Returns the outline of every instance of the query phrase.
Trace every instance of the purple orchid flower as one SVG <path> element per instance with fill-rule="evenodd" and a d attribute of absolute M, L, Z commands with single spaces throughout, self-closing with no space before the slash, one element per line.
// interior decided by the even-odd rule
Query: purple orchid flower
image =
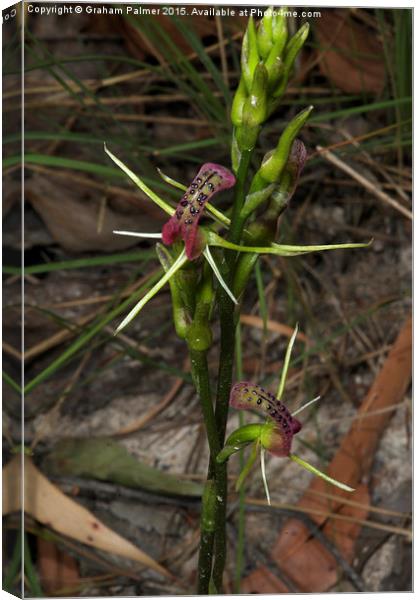
<path fill-rule="evenodd" d="M 226 167 L 213 163 L 204 163 L 179 202 L 174 215 L 164 225 L 162 231 L 162 239 L 165 245 L 170 245 L 180 238 L 184 240 L 185 244 L 186 255 L 189 260 L 193 260 L 199 257 L 205 246 L 205 240 L 198 226 L 205 205 L 214 194 L 234 186 L 236 181 L 235 177 Z"/>
<path fill-rule="evenodd" d="M 288 457 L 290 454 L 293 436 L 300 431 L 302 426 L 299 420 L 295 419 L 288 410 L 285 405 L 272 394 L 260 386 L 246 381 L 236 383 L 232 388 L 230 395 L 230 405 L 235 408 L 243 410 L 256 409 L 264 412 L 271 419 L 275 422 L 275 427 L 271 427 L 267 429 L 268 438 L 266 447 L 273 454 L 280 457 Z"/>

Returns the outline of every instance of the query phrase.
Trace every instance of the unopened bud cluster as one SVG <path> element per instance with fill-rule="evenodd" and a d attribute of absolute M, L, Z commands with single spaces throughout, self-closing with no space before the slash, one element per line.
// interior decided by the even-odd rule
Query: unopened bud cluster
<path fill-rule="evenodd" d="M 249 20 L 243 41 L 241 59 L 241 78 L 233 101 L 231 115 L 232 122 L 236 129 L 235 136 L 238 152 L 251 149 L 255 145 L 260 127 L 276 107 L 287 85 L 289 76 L 297 55 L 306 40 L 309 30 L 309 24 L 304 24 L 296 34 L 288 40 L 288 35 L 285 12 L 279 11 L 267 10 L 257 28 L 252 17 Z"/>

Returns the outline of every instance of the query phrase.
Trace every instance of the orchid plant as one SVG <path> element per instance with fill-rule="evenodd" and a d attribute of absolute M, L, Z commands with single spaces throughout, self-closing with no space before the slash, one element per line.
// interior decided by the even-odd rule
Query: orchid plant
<path fill-rule="evenodd" d="M 230 434 L 217 458 L 217 462 L 222 463 L 235 453 L 252 443 L 252 450 L 248 461 L 244 466 L 237 480 L 235 491 L 239 490 L 257 457 L 257 452 L 260 448 L 261 468 L 262 478 L 268 503 L 270 505 L 270 495 L 266 476 L 265 461 L 265 449 L 279 457 L 288 457 L 299 465 L 335 486 L 351 493 L 354 489 L 347 485 L 334 479 L 318 469 L 291 451 L 293 436 L 301 430 L 302 424 L 294 417 L 320 399 L 320 396 L 314 398 L 292 413 L 291 414 L 281 400 L 284 391 L 292 349 L 299 329 L 297 325 L 289 342 L 287 349 L 276 396 L 258 385 L 245 381 L 238 382 L 232 386 L 230 397 L 230 406 L 243 410 L 257 410 L 269 417 L 265 424 L 248 424 L 240 427 Z"/>
<path fill-rule="evenodd" d="M 254 383 L 240 382 L 232 386 L 236 330 L 244 290 L 259 257 L 265 254 L 288 257 L 319 251 L 364 247 L 369 244 L 287 245 L 277 242 L 278 220 L 293 196 L 306 158 L 306 147 L 297 137 L 313 110 L 311 106 L 297 114 L 284 129 L 276 146 L 263 157 L 257 170 L 250 180 L 251 165 L 263 124 L 279 106 L 296 58 L 310 31 L 307 23 L 289 39 L 285 14 L 268 9 L 258 25 L 250 18 L 243 40 L 241 60 L 241 76 L 231 109 L 232 126 L 231 169 L 212 162 L 203 164 L 188 187 L 159 172 L 164 181 L 182 191 L 176 208 L 157 194 L 105 146 L 105 152 L 145 194 L 169 216 L 161 232 L 114 231 L 115 234 L 157 239 L 156 253 L 164 272 L 157 282 L 133 308 L 117 327 L 116 334 L 128 325 L 167 283 L 170 287 L 175 331 L 188 345 L 193 380 L 200 399 L 210 454 L 207 481 L 202 500 L 200 549 L 198 567 L 198 594 L 221 593 L 226 550 L 227 458 L 246 445 L 252 445 L 251 458 L 237 481 L 240 487 L 260 448 L 263 479 L 268 499 L 269 495 L 265 473 L 264 455 L 265 449 L 278 456 L 287 457 L 348 492 L 351 488 L 332 479 L 291 452 L 292 439 L 302 426 L 281 402 L 294 336 L 289 344 L 277 396 L 273 396 Z M 240 409 L 261 408 L 270 417 L 266 423 L 245 425 L 225 439 L 229 405 Z M 212 329 L 215 319 L 220 323 L 219 366 L 215 394 L 209 373 L 207 354 L 212 345 Z M 217 193 L 234 190 L 230 208 L 224 212 L 212 205 Z"/>

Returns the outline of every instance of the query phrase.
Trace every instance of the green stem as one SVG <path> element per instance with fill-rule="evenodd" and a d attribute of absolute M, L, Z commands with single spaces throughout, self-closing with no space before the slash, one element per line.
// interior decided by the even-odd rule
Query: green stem
<path fill-rule="evenodd" d="M 218 377 L 218 383 L 215 418 L 221 448 L 224 443 L 228 411 L 228 405 L 231 386 L 235 351 L 235 335 L 237 319 L 232 301 L 224 290 L 220 289 L 219 300 L 221 337 L 220 342 L 220 359 Z M 222 587 L 222 578 L 225 566 L 226 556 L 226 518 L 227 496 L 227 463 L 216 465 L 215 479 L 217 498 L 215 529 L 215 551 L 213 573 L 213 582 L 219 592 Z M 243 151 L 237 174 L 236 191 L 228 240 L 236 244 L 240 241 L 244 223 L 240 218 L 240 213 L 245 197 L 245 187 L 253 149 Z M 237 254 L 226 250 L 226 266 L 228 271 L 225 275 L 230 286 L 234 279 L 234 261 Z"/>
<path fill-rule="evenodd" d="M 214 471 L 215 459 L 221 448 L 215 422 L 215 417 L 212 402 L 206 350 L 195 350 L 189 347 L 192 375 L 200 399 L 210 452 L 210 459 L 208 481 L 213 475 Z M 203 595 L 208 594 L 211 577 L 213 554 L 216 508 L 213 499 L 216 494 L 210 494 L 207 488 L 202 497 L 202 515 L 206 517 L 201 520 L 201 534 L 198 567 L 198 594 Z M 212 521 L 212 526 L 207 524 Z M 214 483 L 211 487 L 213 490 Z"/>
<path fill-rule="evenodd" d="M 192 376 L 200 399 L 209 446 L 211 462 L 214 462 L 217 455 L 221 449 L 219 438 L 217 431 L 212 402 L 210 385 L 207 358 L 207 351 L 194 350 L 189 348 L 191 363 Z"/>
<path fill-rule="evenodd" d="M 211 580 L 215 520 L 216 494 L 214 481 L 209 479 L 206 483 L 202 499 L 201 520 L 201 530 L 200 551 L 198 565 L 198 595 L 208 595 Z"/>
<path fill-rule="evenodd" d="M 236 566 L 234 582 L 234 590 L 236 594 L 240 594 L 241 580 L 244 566 L 245 548 L 245 494 L 244 487 L 241 487 L 239 491 L 238 529 L 238 534 L 236 556 Z M 242 351 L 241 328 L 239 322 L 236 329 L 236 370 L 237 378 L 239 381 L 243 379 L 242 357 Z M 239 451 L 240 471 L 244 468 L 245 463 L 244 458 L 244 451 L 243 449 Z M 244 418 L 243 411 L 239 411 L 239 425 L 244 426 Z"/>

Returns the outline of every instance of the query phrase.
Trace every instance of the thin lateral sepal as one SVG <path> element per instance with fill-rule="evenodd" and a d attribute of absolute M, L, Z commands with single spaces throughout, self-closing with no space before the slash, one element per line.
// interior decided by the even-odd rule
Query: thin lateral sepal
<path fill-rule="evenodd" d="M 220 272 L 210 251 L 208 246 L 206 246 L 203 252 L 204 255 L 215 275 L 220 284 L 226 292 L 233 302 L 234 304 L 238 305 L 238 301 L 234 296 L 232 292 L 222 277 Z"/>
<path fill-rule="evenodd" d="M 135 318 L 149 300 L 155 296 L 158 292 L 181 267 L 188 261 L 185 250 L 184 248 L 181 253 L 171 267 L 153 287 L 134 307 L 116 329 L 115 335 L 119 333 L 133 318 Z"/>
<path fill-rule="evenodd" d="M 107 148 L 106 143 L 104 143 L 104 149 L 106 153 L 119 168 L 125 172 L 128 176 L 135 184 L 144 193 L 165 212 L 171 216 L 175 213 L 175 209 L 167 203 L 154 192 L 132 171 L 119 159 Z"/>
<path fill-rule="evenodd" d="M 288 371 L 292 350 L 298 331 L 298 323 L 297 323 L 288 344 L 285 357 L 280 379 L 278 390 L 276 396 L 279 401 L 281 400 L 284 390 Z"/>
<path fill-rule="evenodd" d="M 283 245 L 272 243 L 269 247 L 250 246 L 238 245 L 223 239 L 219 235 L 214 232 L 208 231 L 207 236 L 208 245 L 226 248 L 240 252 L 263 254 L 271 254 L 281 256 L 295 256 L 312 252 L 342 249 L 349 249 L 364 248 L 370 246 L 373 240 L 371 240 L 367 243 L 348 243 L 327 245 L 305 246 Z"/>
<path fill-rule="evenodd" d="M 271 506 L 271 501 L 270 496 L 267 479 L 266 477 L 265 460 L 265 449 L 262 445 L 261 450 L 260 457 L 261 471 L 264 488 L 267 500 L 269 506 Z"/>
<path fill-rule="evenodd" d="M 129 231 L 113 230 L 113 233 L 118 235 L 122 235 L 136 237 L 154 239 L 161 239 L 163 235 L 159 232 L 155 233 L 151 233 L 133 232 Z"/>
<path fill-rule="evenodd" d="M 313 399 L 309 401 L 292 413 L 290 415 L 294 417 L 297 413 L 298 414 L 304 410 L 312 404 L 317 401 L 320 400 L 321 396 L 318 396 Z"/>
<path fill-rule="evenodd" d="M 163 180 L 164 181 L 173 187 L 174 187 L 183 191 L 185 191 L 188 189 L 187 186 L 175 180 L 169 176 L 164 173 L 160 168 L 156 168 L 160 176 Z"/>
<path fill-rule="evenodd" d="M 352 492 L 356 490 L 349 486 L 334 479 L 318 469 L 298 456 L 294 454 L 289 454 L 289 458 L 310 472 L 323 479 L 329 483 L 345 491 Z"/>

